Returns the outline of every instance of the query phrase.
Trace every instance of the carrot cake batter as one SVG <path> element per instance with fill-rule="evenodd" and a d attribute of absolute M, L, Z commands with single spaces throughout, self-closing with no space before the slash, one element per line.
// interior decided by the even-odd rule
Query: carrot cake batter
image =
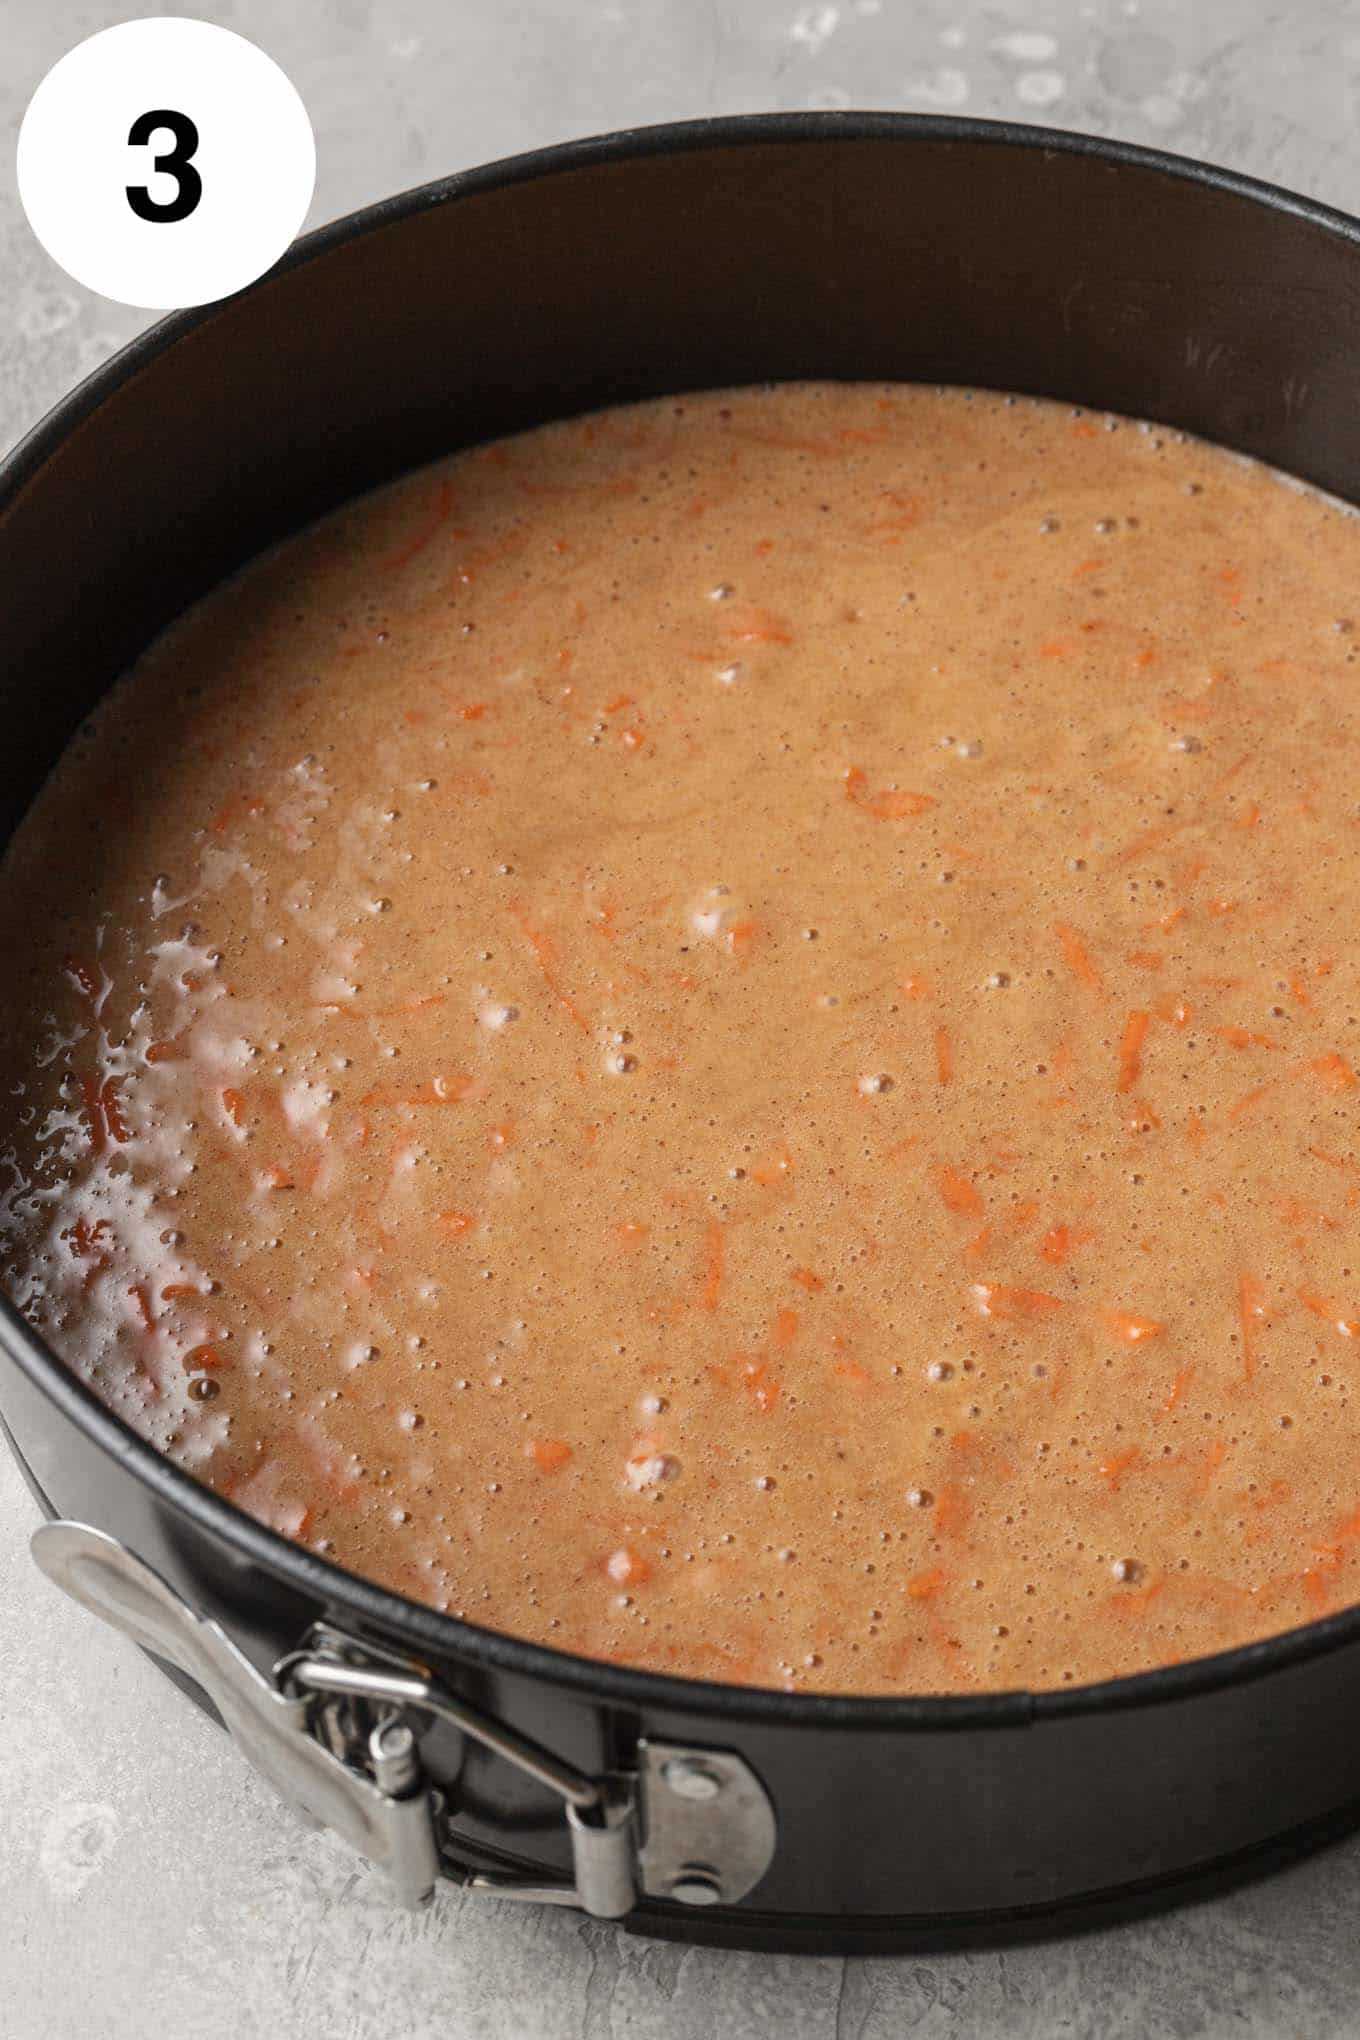
<path fill-rule="evenodd" d="M 132 1428 L 253 1515 L 354 1570 L 468 1620 L 590 1656 L 718 1680 L 846 1693 L 983 1690 L 1092 1681 L 1258 1639 L 1360 1598 L 1359 844 L 1356 632 L 1360 529 L 1352 514 L 1262 468 L 1170 432 L 1034 401 L 912 387 L 808 384 L 665 400 L 553 426 L 450 459 L 347 507 L 250 568 L 168 631 L 99 710 L 32 810 L 1 869 L 0 1264 L 17 1307 Z"/>

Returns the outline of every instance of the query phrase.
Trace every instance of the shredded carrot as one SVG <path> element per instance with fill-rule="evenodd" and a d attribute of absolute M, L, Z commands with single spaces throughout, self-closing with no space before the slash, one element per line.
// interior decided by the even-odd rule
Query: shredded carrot
<path fill-rule="evenodd" d="M 1214 1026 L 1211 1032 L 1230 1046 L 1240 1050 L 1252 1046 L 1274 1049 L 1280 1046 L 1279 1042 L 1268 1036 L 1237 1025 Z"/>
<path fill-rule="evenodd" d="M 476 1223 L 475 1216 L 469 1212 L 458 1210 L 447 1210 L 437 1214 L 436 1223 L 441 1233 L 448 1239 L 459 1239 L 466 1235 Z"/>
<path fill-rule="evenodd" d="M 1160 1595 L 1164 1583 L 1160 1580 L 1154 1580 L 1146 1586 L 1131 1592 L 1124 1588 L 1107 1596 L 1099 1604 L 1103 1612 L 1122 1619 L 1134 1618 L 1144 1614 L 1154 1599 Z"/>
<path fill-rule="evenodd" d="M 870 815 L 879 820 L 898 820 L 918 816 L 935 804 L 933 797 L 909 791 L 891 789 L 882 791 L 862 804 Z"/>
<path fill-rule="evenodd" d="M 1263 1099 L 1267 1097 L 1276 1086 L 1271 1082 L 1256 1087 L 1237 1100 L 1229 1109 L 1228 1118 L 1234 1122 L 1249 1115 Z"/>
<path fill-rule="evenodd" d="M 718 1306 L 725 1266 L 725 1229 L 720 1221 L 711 1221 L 706 1228 L 704 1249 L 701 1296 L 701 1307 L 708 1312 L 715 1312 Z"/>
<path fill-rule="evenodd" d="M 907 1580 L 905 1590 L 910 1599 L 918 1601 L 929 1601 L 938 1596 L 947 1583 L 948 1575 L 942 1568 L 936 1567 L 914 1574 Z"/>
<path fill-rule="evenodd" d="M 937 1078 L 940 1086 L 948 1086 L 952 1080 L 954 1072 L 954 1062 L 951 1036 L 947 1027 L 941 1026 L 935 1030 L 934 1042 Z"/>
<path fill-rule="evenodd" d="M 1129 1013 L 1122 1034 L 1119 1053 L 1118 1090 L 1122 1095 L 1132 1090 L 1140 1078 L 1142 1049 L 1150 1024 L 1151 1016 L 1147 1011 L 1135 1010 Z"/>
<path fill-rule="evenodd" d="M 967 1526 L 971 1511 L 968 1497 L 962 1486 L 947 1483 L 940 1486 L 936 1499 L 934 1514 L 935 1528 L 939 1536 L 949 1538 L 960 1537 Z"/>
<path fill-rule="evenodd" d="M 1195 1370 L 1192 1366 L 1185 1366 L 1178 1370 L 1174 1377 L 1171 1389 L 1161 1405 L 1163 1411 L 1169 1414 L 1177 1408 L 1183 1397 Z"/>
<path fill-rule="evenodd" d="M 1096 1233 L 1089 1228 L 1061 1223 L 1050 1228 L 1041 1241 L 1037 1250 L 1041 1258 L 1055 1266 L 1064 1266 L 1075 1248 L 1094 1242 Z"/>
<path fill-rule="evenodd" d="M 794 1169 L 793 1156 L 787 1144 L 783 1143 L 752 1165 L 750 1171 L 751 1179 L 766 1188 L 782 1180 Z"/>
<path fill-rule="evenodd" d="M 1077 930 L 1067 923 L 1057 923 L 1053 929 L 1061 948 L 1064 961 L 1075 976 L 1097 994 L 1103 994 L 1104 987 L 1102 977 Z"/>
<path fill-rule="evenodd" d="M 139 1318 L 143 1328 L 148 1334 L 155 1333 L 156 1321 L 152 1312 L 144 1284 L 134 1284 L 129 1287 L 127 1292 L 136 1306 Z"/>
<path fill-rule="evenodd" d="M 1136 861 L 1148 851 L 1163 847 L 1172 839 L 1176 832 L 1175 827 L 1163 825 L 1151 828 L 1130 842 L 1115 857 L 1113 861 L 1116 866 L 1120 867 Z M 1165 927 L 1172 925 L 1168 920 L 1159 924 Z"/>
<path fill-rule="evenodd" d="M 1141 1134 L 1160 1127 L 1161 1123 L 1160 1117 L 1154 1108 L 1144 1100 L 1134 1100 L 1126 1111 L 1124 1119 L 1125 1130 L 1133 1134 Z"/>
<path fill-rule="evenodd" d="M 436 487 L 434 500 L 430 511 L 411 539 L 387 557 L 382 563 L 383 572 L 391 572 L 402 568 L 426 549 L 450 515 L 453 502 L 451 486 L 447 479 L 441 479 Z"/>
<path fill-rule="evenodd" d="M 876 820 L 900 820 L 918 816 L 936 804 L 933 797 L 918 793 L 894 789 L 884 790 L 874 795 L 866 795 L 867 776 L 861 767 L 848 767 L 843 775 L 847 799 Z"/>
<path fill-rule="evenodd" d="M 577 1028 L 586 1033 L 590 1032 L 589 1023 L 569 994 L 563 988 L 558 971 L 555 944 L 547 933 L 534 927 L 523 910 L 516 905 L 511 905 L 510 914 L 530 947 L 539 969 L 555 1000 Z"/>
<path fill-rule="evenodd" d="M 1125 1476 L 1143 1463 L 1143 1455 L 1137 1447 L 1132 1447 L 1108 1454 L 1098 1462 L 1098 1472 L 1101 1478 L 1106 1481 L 1112 1492 L 1118 1492 Z"/>
<path fill-rule="evenodd" d="M 776 1408 L 782 1393 L 782 1383 L 771 1374 L 768 1360 L 760 1356 L 738 1356 L 741 1384 L 755 1407 L 763 1414 L 770 1414 Z"/>
<path fill-rule="evenodd" d="M 1247 1273 L 1239 1275 L 1238 1292 L 1238 1314 L 1241 1337 L 1243 1370 L 1244 1379 L 1250 1381 L 1254 1375 L 1256 1361 L 1255 1330 L 1267 1321 L 1266 1290 L 1259 1278 Z"/>
<path fill-rule="evenodd" d="M 1352 1338 L 1360 1336 L 1360 1320 L 1345 1317 L 1339 1314 L 1334 1305 L 1322 1298 L 1300 1290 L 1300 1299 L 1309 1311 L 1331 1324 L 1343 1337 Z"/>
<path fill-rule="evenodd" d="M 1132 1345 L 1142 1344 L 1162 1334 L 1165 1329 L 1164 1324 L 1152 1319 L 1120 1311 L 1106 1312 L 1105 1322 L 1108 1333 L 1117 1342 Z"/>
<path fill-rule="evenodd" d="M 439 1073 L 414 1091 L 399 1091 L 380 1086 L 363 1094 L 358 1102 L 362 1107 L 410 1106 L 415 1107 L 444 1106 L 462 1103 L 475 1089 L 474 1079 L 464 1072 Z"/>
<path fill-rule="evenodd" d="M 1007 1320 L 1035 1320 L 1049 1315 L 1063 1307 L 1064 1299 L 1045 1292 L 993 1283 L 976 1283 L 971 1286 L 976 1308 L 982 1316 Z"/>
<path fill-rule="evenodd" d="M 825 1280 L 807 1267 L 799 1267 L 792 1271 L 792 1280 L 809 1293 L 819 1293 L 825 1289 Z"/>
<path fill-rule="evenodd" d="M 793 643 L 793 634 L 787 623 L 766 610 L 751 607 L 733 620 L 726 633 L 730 640 L 740 643 L 789 645 Z"/>
<path fill-rule="evenodd" d="M 573 1458 L 572 1449 L 567 1442 L 558 1437 L 531 1441 L 525 1447 L 526 1454 L 532 1458 L 541 1472 L 553 1473 L 562 1469 Z"/>
<path fill-rule="evenodd" d="M 933 1171 L 936 1186 L 947 1209 L 959 1216 L 980 1217 L 985 1209 L 983 1199 L 972 1182 L 951 1166 L 943 1165 Z"/>
<path fill-rule="evenodd" d="M 608 1577 L 616 1586 L 633 1587 L 646 1584 L 652 1576 L 652 1569 L 648 1559 L 629 1546 L 621 1546 L 612 1552 L 604 1562 L 604 1569 Z"/>
<path fill-rule="evenodd" d="M 1306 1567 L 1300 1575 L 1305 1594 L 1313 1608 L 1320 1614 L 1327 1612 L 1331 1606 L 1331 1591 L 1320 1569 L 1316 1567 Z"/>
<path fill-rule="evenodd" d="M 1306 1071 L 1318 1078 L 1325 1090 L 1335 1094 L 1354 1088 L 1357 1082 L 1356 1074 L 1345 1058 L 1338 1053 L 1333 1052 L 1313 1059 L 1304 1065 Z"/>
<path fill-rule="evenodd" d="M 1192 1491 L 1199 1496 L 1206 1495 L 1212 1483 L 1214 1475 L 1227 1457 L 1228 1447 L 1226 1440 L 1220 1437 L 1212 1441 L 1201 1456 L 1200 1469 L 1192 1485 Z"/>
<path fill-rule="evenodd" d="M 1309 1154 L 1331 1168 L 1340 1171 L 1348 1171 L 1355 1166 L 1344 1159 L 1316 1145 L 1311 1145 L 1308 1149 Z"/>
<path fill-rule="evenodd" d="M 773 1331 L 773 1341 L 776 1347 L 785 1348 L 792 1344 L 797 1335 L 800 1321 L 798 1311 L 785 1307 L 778 1310 L 775 1317 Z"/>
<path fill-rule="evenodd" d="M 1319 1543 L 1315 1549 L 1320 1566 L 1332 1572 L 1338 1568 L 1347 1554 L 1348 1547 L 1360 1540 L 1360 1508 L 1338 1522 L 1330 1538 Z"/>
<path fill-rule="evenodd" d="M 183 1363 L 186 1371 L 218 1371 L 226 1368 L 229 1364 L 217 1346 L 210 1342 L 205 1342 L 190 1349 L 183 1355 Z"/>

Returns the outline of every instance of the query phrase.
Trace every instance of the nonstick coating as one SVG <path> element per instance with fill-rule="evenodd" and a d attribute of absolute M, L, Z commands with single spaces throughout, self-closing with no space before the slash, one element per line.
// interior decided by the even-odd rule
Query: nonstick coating
<path fill-rule="evenodd" d="M 892 378 L 1009 388 L 1156 419 L 1264 458 L 1353 501 L 1360 496 L 1360 230 L 1350 219 L 1255 183 L 1145 151 L 1029 128 L 890 115 L 801 115 L 657 128 L 519 158 L 391 200 L 308 238 L 267 278 L 219 307 L 166 319 L 71 395 L 0 469 L 1 712 L 11 733 L 0 763 L 1 842 L 98 696 L 173 616 L 265 545 L 362 489 L 465 444 L 588 408 L 671 391 L 790 377 Z M 324 1615 L 419 1655 L 472 1700 L 591 1770 L 625 1762 L 638 1734 L 739 1748 L 773 1795 L 781 1831 L 774 1865 L 747 1902 L 701 1912 L 650 1901 L 629 1922 L 644 1930 L 741 1944 L 847 1950 L 997 1939 L 1115 1916 L 1253 1870 L 1336 1833 L 1360 1816 L 1360 1609 L 1213 1659 L 1076 1691 L 931 1699 L 843 1699 L 723 1688 L 590 1663 L 464 1625 L 365 1584 L 257 1525 L 142 1444 L 82 1388 L 0 1299 L 0 1407 L 41 1506 L 117 1534 L 267 1666 Z M 460 1860 L 561 1874 L 569 1858 L 557 1804 L 499 1762 L 433 1733 L 422 1754 L 453 1800 Z"/>

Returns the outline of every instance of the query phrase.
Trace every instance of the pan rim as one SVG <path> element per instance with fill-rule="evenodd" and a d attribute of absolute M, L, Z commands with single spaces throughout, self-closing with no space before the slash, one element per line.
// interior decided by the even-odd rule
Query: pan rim
<path fill-rule="evenodd" d="M 361 1578 L 265 1527 L 144 1441 L 69 1370 L 0 1291 L 0 1347 L 42 1395 L 167 1508 L 296 1592 L 406 1642 L 419 1653 L 517 1674 L 612 1706 L 709 1716 L 729 1723 L 899 1731 L 1005 1729 L 1056 1719 L 1167 1704 L 1273 1675 L 1360 1641 L 1360 1605 L 1230 1650 L 1092 1684 L 1031 1692 L 865 1696 L 794 1692 L 682 1678 L 569 1653 L 449 1616 Z M 29 482 L 83 423 L 141 372 L 238 300 L 353 241 L 458 201 L 527 182 L 661 157 L 756 146 L 893 142 L 1008 147 L 1168 177 L 1279 212 L 1351 243 L 1360 243 L 1360 219 L 1252 176 L 1141 145 L 1024 123 L 922 114 L 848 110 L 720 116 L 612 131 L 520 153 L 419 185 L 351 212 L 302 236 L 275 266 L 236 297 L 161 317 L 70 390 L 0 459 L 0 522 L 16 506 Z"/>

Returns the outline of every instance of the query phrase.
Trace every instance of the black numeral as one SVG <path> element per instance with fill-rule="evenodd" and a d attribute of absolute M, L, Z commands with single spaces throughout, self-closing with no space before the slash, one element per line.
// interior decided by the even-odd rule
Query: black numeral
<path fill-rule="evenodd" d="M 194 212 L 202 197 L 202 179 L 190 160 L 199 147 L 199 133 L 193 120 L 183 113 L 173 110 L 158 109 L 142 113 L 132 124 L 128 137 L 128 146 L 146 146 L 158 130 L 167 130 L 174 140 L 174 149 L 153 158 L 153 169 L 173 175 L 178 187 L 176 195 L 168 201 L 154 200 L 146 186 L 127 186 L 125 196 L 137 217 L 149 222 L 170 223 L 184 220 Z"/>

